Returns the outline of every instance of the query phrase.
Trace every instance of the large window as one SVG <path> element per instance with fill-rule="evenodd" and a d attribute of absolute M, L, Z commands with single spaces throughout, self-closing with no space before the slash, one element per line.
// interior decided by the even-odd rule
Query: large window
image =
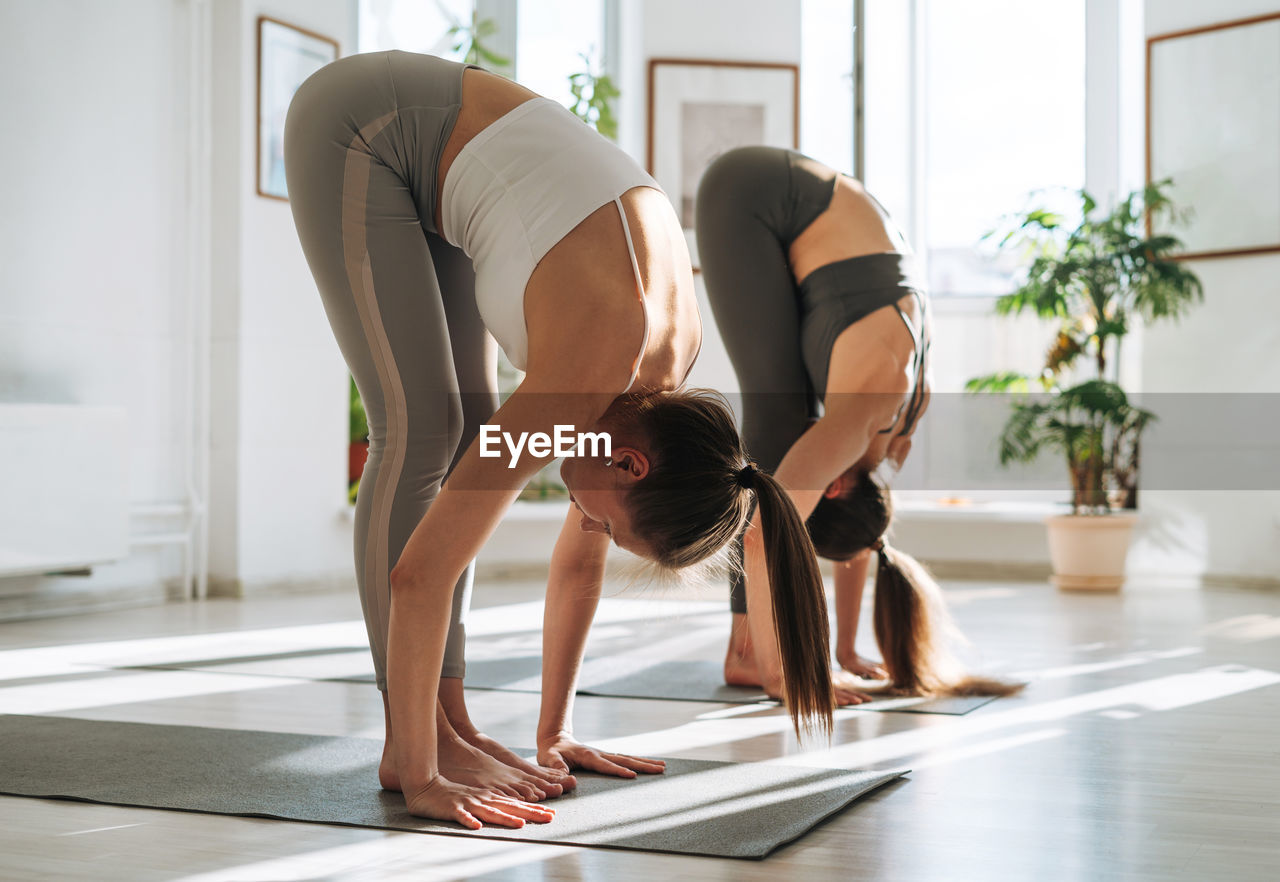
<path fill-rule="evenodd" d="M 803 0 L 801 24 L 801 109 L 800 148 L 802 152 L 836 169 L 850 174 L 854 173 L 853 119 L 854 105 L 854 4 L 848 0 Z"/>
<path fill-rule="evenodd" d="M 1021 0 L 917 0 L 897 5 L 867 3 L 867 179 L 873 192 L 886 191 L 884 200 L 906 228 L 927 266 L 933 296 L 1000 295 L 1014 288 L 1014 269 L 993 259 L 980 241 L 1004 216 L 1023 208 L 1031 191 L 1045 191 L 1035 198 L 1052 206 L 1068 204 L 1067 192 L 1085 186 L 1085 0 L 1038 3 Z"/>
<path fill-rule="evenodd" d="M 472 15 L 473 0 L 363 0 L 359 3 L 358 44 L 360 53 L 396 49 L 457 59 L 461 53 L 451 51 L 455 41 L 449 36 L 449 30 L 456 24 L 470 25 Z"/>
<path fill-rule="evenodd" d="M 521 0 L 512 7 L 461 0 L 361 0 L 359 7 L 359 48 L 362 52 L 399 49 L 461 60 L 462 52 L 452 49 L 456 43 L 469 41 L 471 28 L 476 28 L 481 45 L 498 55 L 513 60 L 516 80 L 537 93 L 571 106 L 570 76 L 585 71 L 600 72 L 606 43 L 604 0 Z M 450 30 L 462 26 L 460 35 L 450 35 Z"/>
<path fill-rule="evenodd" d="M 604 3 L 600 0 L 519 0 L 518 7 L 516 79 L 523 85 L 535 92 L 569 106 L 573 101 L 570 91 L 569 76 L 590 70 L 600 72 L 605 44 Z"/>

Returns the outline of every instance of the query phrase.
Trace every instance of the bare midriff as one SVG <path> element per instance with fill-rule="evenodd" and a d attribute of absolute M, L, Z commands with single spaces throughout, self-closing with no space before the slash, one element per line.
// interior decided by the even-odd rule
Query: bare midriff
<path fill-rule="evenodd" d="M 900 246 L 889 223 L 858 181 L 839 174 L 831 203 L 791 244 L 788 256 L 793 275 L 799 284 L 816 269 L 839 261 L 871 254 L 899 251 Z"/>

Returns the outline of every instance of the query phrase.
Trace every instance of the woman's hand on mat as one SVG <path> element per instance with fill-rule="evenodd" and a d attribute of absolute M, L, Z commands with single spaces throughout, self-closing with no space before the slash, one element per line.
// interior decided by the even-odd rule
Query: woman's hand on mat
<path fill-rule="evenodd" d="M 537 778 L 536 786 L 544 792 L 546 797 L 554 798 L 576 788 L 576 779 L 565 771 L 552 769 L 537 765 L 522 758 L 495 740 L 477 731 L 464 737 L 472 745 L 496 760 L 518 771 Z"/>
<path fill-rule="evenodd" d="M 538 761 L 540 765 L 566 773 L 575 768 L 625 778 L 635 778 L 637 773 L 658 774 L 665 771 L 665 762 L 661 760 L 640 758 L 627 755 L 603 752 L 586 746 L 566 734 L 562 733 L 549 738 L 539 738 Z"/>
<path fill-rule="evenodd" d="M 837 659 L 843 670 L 857 677 L 865 679 L 883 680 L 888 679 L 887 671 L 882 664 L 860 656 L 856 653 L 852 653 L 848 656 L 842 656 L 837 652 Z"/>
<path fill-rule="evenodd" d="M 837 706 L 845 706 L 862 704 L 873 700 L 872 696 L 860 690 L 864 688 L 858 679 L 845 671 L 836 671 L 832 670 L 832 682 Z"/>
<path fill-rule="evenodd" d="M 501 827 L 522 828 L 526 821 L 545 824 L 554 818 L 555 812 L 549 808 L 524 802 L 491 790 L 471 787 L 455 783 L 438 774 L 425 784 L 416 788 L 405 788 L 404 794 L 408 811 L 415 816 L 458 823 L 469 829 L 476 830 L 487 824 Z"/>

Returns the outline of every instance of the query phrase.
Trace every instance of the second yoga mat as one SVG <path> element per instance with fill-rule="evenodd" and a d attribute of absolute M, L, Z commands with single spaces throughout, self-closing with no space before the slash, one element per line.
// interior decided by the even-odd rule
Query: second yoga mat
<path fill-rule="evenodd" d="M 608 697 L 714 702 L 744 704 L 771 701 L 763 690 L 725 685 L 720 663 L 696 660 L 670 660 L 656 663 L 632 656 L 588 658 L 584 661 L 577 690 L 579 694 Z M 134 666 L 134 670 L 178 669 L 265 676 L 285 676 L 339 681 L 372 682 L 374 675 L 335 670 L 326 675 L 322 650 L 272 655 Z M 540 689 L 540 656 L 468 660 L 465 681 L 467 688 L 538 693 Z M 950 715 L 963 715 L 994 700 L 989 696 L 944 698 L 898 697 L 877 699 L 854 708 L 862 711 L 901 712 Z M 344 648 L 334 650 L 335 667 L 350 669 L 353 655 L 367 656 L 367 651 Z"/>
<path fill-rule="evenodd" d="M 577 791 L 548 803 L 558 811 L 553 822 L 511 830 L 487 827 L 477 832 L 408 815 L 401 795 L 380 790 L 375 783 L 381 743 L 368 739 L 88 720 L 42 716 L 0 715 L 0 793 L 13 795 L 466 836 L 757 859 L 800 836 L 853 801 L 901 776 L 905 771 L 864 771 L 669 759 L 666 774 L 628 780 L 581 774 Z"/>

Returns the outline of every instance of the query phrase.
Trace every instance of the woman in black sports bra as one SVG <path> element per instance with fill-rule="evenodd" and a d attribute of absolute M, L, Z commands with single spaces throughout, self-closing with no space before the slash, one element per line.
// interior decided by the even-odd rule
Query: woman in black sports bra
<path fill-rule="evenodd" d="M 749 455 L 786 487 L 806 523 L 817 554 L 836 561 L 837 659 L 845 671 L 832 673 L 837 703 L 856 704 L 869 699 L 853 676 L 890 679 L 889 691 L 912 694 L 1005 693 L 1007 684 L 956 677 L 939 648 L 941 606 L 938 588 L 911 557 L 884 544 L 892 513 L 889 492 L 873 475 L 885 459 L 900 468 L 911 448 L 911 435 L 929 405 L 929 308 L 907 244 L 878 202 L 857 182 L 795 151 L 765 147 L 730 150 L 710 165 L 700 184 L 696 202 L 698 247 L 709 300 L 743 393 L 743 434 Z M 755 523 L 744 537 L 744 571 L 733 582 L 734 627 L 724 669 L 727 683 L 779 689 L 777 650 L 767 598 L 769 585 Z M 871 551 L 878 551 L 875 626 L 884 666 L 859 657 L 853 644 Z"/>

